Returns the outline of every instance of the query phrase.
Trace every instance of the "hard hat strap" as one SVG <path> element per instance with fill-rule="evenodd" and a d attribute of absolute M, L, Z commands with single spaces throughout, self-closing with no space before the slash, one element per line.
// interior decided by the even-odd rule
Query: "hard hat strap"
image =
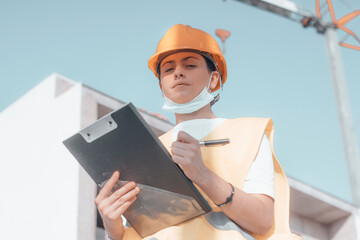
<path fill-rule="evenodd" d="M 218 93 L 210 103 L 211 108 L 220 98 L 220 93 Z"/>
<path fill-rule="evenodd" d="M 220 82 L 220 90 L 219 92 L 210 103 L 210 106 L 212 106 L 217 102 L 219 101 L 220 97 L 220 92 L 224 91 L 223 90 L 223 85 L 221 75 L 219 72 L 220 76 L 220 80 L 219 78 Z"/>

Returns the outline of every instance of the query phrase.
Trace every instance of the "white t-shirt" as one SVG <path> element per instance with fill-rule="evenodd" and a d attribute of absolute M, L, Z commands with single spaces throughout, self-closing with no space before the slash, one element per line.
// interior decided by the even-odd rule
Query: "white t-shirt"
<path fill-rule="evenodd" d="M 270 143 L 266 135 L 264 134 L 259 150 L 255 159 L 247 175 L 243 185 L 243 191 L 249 193 L 253 193 L 264 194 L 274 198 L 274 169 L 273 165 L 272 152 L 271 148 Z M 196 139 L 199 140 L 205 137 L 224 121 L 227 119 L 221 118 L 217 118 L 213 119 L 197 119 L 185 121 L 178 124 L 174 128 L 172 137 L 175 142 L 179 131 L 183 131 L 187 133 Z"/>

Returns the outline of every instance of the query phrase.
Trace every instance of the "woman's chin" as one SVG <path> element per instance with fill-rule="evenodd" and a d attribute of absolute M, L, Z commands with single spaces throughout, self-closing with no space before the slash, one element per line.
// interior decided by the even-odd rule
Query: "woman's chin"
<path fill-rule="evenodd" d="M 175 92 L 177 93 L 173 93 L 172 92 L 171 97 L 167 97 L 172 101 L 176 103 L 181 104 L 182 104 L 186 103 L 190 101 L 195 97 L 191 95 L 187 92 Z"/>

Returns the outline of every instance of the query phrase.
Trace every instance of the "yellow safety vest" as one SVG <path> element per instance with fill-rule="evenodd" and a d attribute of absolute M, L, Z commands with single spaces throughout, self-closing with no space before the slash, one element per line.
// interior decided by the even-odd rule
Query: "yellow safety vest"
<path fill-rule="evenodd" d="M 225 138 L 230 138 L 230 144 L 219 147 L 215 147 L 201 148 L 202 156 L 205 165 L 216 174 L 232 184 L 237 188 L 242 189 L 244 180 L 257 154 L 264 132 L 270 141 L 272 151 L 274 167 L 274 190 L 275 194 L 274 223 L 267 236 L 260 236 L 246 232 L 228 218 L 206 195 L 198 188 L 213 209 L 213 211 L 206 214 L 165 229 L 143 239 L 146 240 L 193 240 L 198 239 L 208 240 L 212 239 L 217 240 L 253 239 L 262 240 L 290 240 L 301 239 L 298 235 L 292 234 L 289 225 L 289 185 L 285 174 L 274 153 L 273 146 L 273 124 L 271 119 L 267 118 L 238 118 L 236 119 L 227 119 L 201 141 Z M 124 240 L 133 240 L 142 239 L 131 227 L 125 230 Z M 159 137 L 165 147 L 170 147 L 172 140 L 172 130 Z"/>

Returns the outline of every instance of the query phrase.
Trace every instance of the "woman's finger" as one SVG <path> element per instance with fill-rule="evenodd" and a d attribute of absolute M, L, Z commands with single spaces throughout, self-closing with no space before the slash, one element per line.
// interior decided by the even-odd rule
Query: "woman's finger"
<path fill-rule="evenodd" d="M 110 204 L 114 203 L 116 200 L 120 198 L 128 192 L 132 190 L 136 187 L 136 183 L 134 182 L 129 182 L 125 184 L 125 185 L 118 189 L 107 198 L 109 199 L 107 199 L 109 203 Z"/>
<path fill-rule="evenodd" d="M 190 135 L 187 133 L 183 131 L 180 131 L 178 132 L 177 141 L 181 142 L 190 143 L 198 143 L 198 140 L 194 138 Z"/>
<path fill-rule="evenodd" d="M 120 207 L 124 204 L 129 201 L 135 197 L 139 194 L 140 190 L 138 187 L 136 187 L 119 198 L 109 207 L 109 210 L 114 212 Z"/>
<path fill-rule="evenodd" d="M 174 155 L 173 154 L 172 158 L 175 163 L 179 165 L 181 165 L 179 166 L 183 169 L 181 170 L 184 170 L 183 167 L 184 166 L 188 165 L 186 163 L 186 159 L 180 156 Z"/>
<path fill-rule="evenodd" d="M 120 173 L 117 171 L 115 171 L 111 177 L 106 183 L 102 189 L 100 191 L 95 200 L 97 202 L 98 202 L 105 198 L 109 196 L 115 184 L 119 178 L 120 177 Z"/>
<path fill-rule="evenodd" d="M 98 209 L 100 213 L 108 218 L 115 219 L 115 218 L 110 217 L 113 216 L 114 211 L 127 201 L 137 195 L 139 191 L 139 188 L 136 188 L 136 184 L 133 182 L 129 182 L 109 196 L 103 199 L 99 202 L 97 204 Z"/>
<path fill-rule="evenodd" d="M 134 202 L 137 198 L 137 196 L 136 196 L 131 199 L 130 199 L 119 207 L 113 212 L 114 216 L 115 217 L 119 217 L 124 214 L 124 213 Z"/>
<path fill-rule="evenodd" d="M 188 151 L 184 149 L 176 147 L 172 148 L 171 147 L 171 152 L 174 156 L 175 155 L 182 157 L 186 157 L 187 155 L 187 153 Z"/>
<path fill-rule="evenodd" d="M 190 144 L 176 141 L 172 143 L 171 148 L 171 149 L 173 148 L 177 148 L 184 149 L 184 150 L 188 149 L 188 148 Z"/>

